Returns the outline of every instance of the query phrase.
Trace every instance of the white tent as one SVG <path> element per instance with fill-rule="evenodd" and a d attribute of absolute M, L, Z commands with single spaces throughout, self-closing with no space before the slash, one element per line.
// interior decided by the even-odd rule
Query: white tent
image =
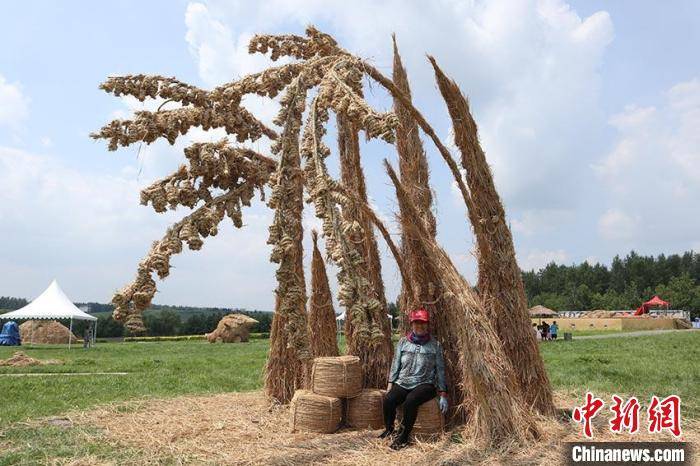
<path fill-rule="evenodd" d="M 62 320 L 60 319 L 70 320 L 70 325 L 69 329 L 72 335 L 73 320 L 78 320 L 97 321 L 96 317 L 86 313 L 76 307 L 61 289 L 56 280 L 53 280 L 46 290 L 29 304 L 20 309 L 0 315 L 0 319 L 10 320 L 21 319 L 38 320 L 43 319 Z M 69 337 L 69 349 L 71 339 Z"/>

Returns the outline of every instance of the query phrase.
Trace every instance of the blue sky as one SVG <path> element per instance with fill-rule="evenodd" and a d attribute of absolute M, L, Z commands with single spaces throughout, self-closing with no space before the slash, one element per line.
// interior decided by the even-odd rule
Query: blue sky
<path fill-rule="evenodd" d="M 634 249 L 647 255 L 700 249 L 700 62 L 695 59 L 700 41 L 700 3 L 694 2 L 524 0 L 520 1 L 358 2 L 292 1 L 240 2 L 215 0 L 208 2 L 166 1 L 138 2 L 7 2 L 0 17 L 0 190 L 0 294 L 33 298 L 55 277 L 74 300 L 108 301 L 114 291 L 129 282 L 148 245 L 185 211 L 158 215 L 138 204 L 138 190 L 177 168 L 187 141 L 218 139 L 221 135 L 195 131 L 173 147 L 163 143 L 108 152 L 104 143 L 90 140 L 88 134 L 115 117 L 125 117 L 144 105 L 104 94 L 97 87 L 109 74 L 152 73 L 170 76 L 204 87 L 211 87 L 264 67 L 266 59 L 246 55 L 247 39 L 256 32 L 301 32 L 309 22 L 336 36 L 346 48 L 372 60 L 380 69 L 390 72 L 391 54 L 390 34 L 395 31 L 417 102 L 443 138 L 449 140 L 450 124 L 424 55 L 431 52 L 471 99 L 484 146 L 506 206 L 522 268 L 538 268 L 551 261 L 568 264 L 585 260 L 609 263 L 613 256 Z M 158 303 L 272 308 L 274 273 L 265 239 L 271 212 L 260 203 L 247 211 L 245 229 L 227 227 L 198 253 L 186 252 L 175 260 L 171 276 L 159 286 Z M 436 152 L 427 143 L 441 242 L 470 281 L 475 279 L 474 242 L 450 176 Z M 372 141 L 362 148 L 371 200 L 391 225 L 396 206 L 380 163 L 384 157 L 396 160 L 392 146 Z M 399 289 L 398 273 L 388 257 L 383 266 L 390 300 Z M 276 103 L 251 100 L 248 107 L 268 121 L 274 115 Z M 375 87 L 366 89 L 374 104 L 387 109 L 391 102 Z M 317 225 L 309 210 L 305 226 Z"/>

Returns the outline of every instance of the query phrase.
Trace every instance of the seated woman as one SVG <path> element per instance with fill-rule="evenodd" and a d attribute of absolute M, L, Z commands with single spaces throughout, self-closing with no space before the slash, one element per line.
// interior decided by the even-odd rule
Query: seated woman
<path fill-rule="evenodd" d="M 428 333 L 429 316 L 425 309 L 419 309 L 411 312 L 409 316 L 412 330 L 405 335 L 397 344 L 389 377 L 388 392 L 384 400 L 383 413 L 386 430 L 379 437 L 384 438 L 393 434 L 397 407 L 403 403 L 403 419 L 391 447 L 393 449 L 398 450 L 406 446 L 417 416 L 419 405 L 433 399 L 438 392 L 440 396 L 439 405 L 443 415 L 448 407 L 445 378 L 444 362 L 441 345 Z"/>

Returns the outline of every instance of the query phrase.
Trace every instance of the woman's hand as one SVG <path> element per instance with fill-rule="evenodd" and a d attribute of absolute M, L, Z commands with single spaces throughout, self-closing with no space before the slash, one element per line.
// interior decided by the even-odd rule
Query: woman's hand
<path fill-rule="evenodd" d="M 446 396 L 440 396 L 439 401 L 439 407 L 442 414 L 446 414 L 449 404 Z"/>
<path fill-rule="evenodd" d="M 391 390 L 392 386 L 392 384 L 390 381 L 387 386 L 387 392 Z"/>

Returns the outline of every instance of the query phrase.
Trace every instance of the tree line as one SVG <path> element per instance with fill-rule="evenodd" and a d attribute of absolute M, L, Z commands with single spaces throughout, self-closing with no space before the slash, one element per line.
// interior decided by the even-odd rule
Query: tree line
<path fill-rule="evenodd" d="M 577 265 L 560 265 L 552 263 L 537 271 L 524 271 L 522 275 L 530 307 L 539 304 L 558 311 L 583 311 L 595 309 L 620 310 L 635 309 L 655 294 L 670 302 L 671 308 L 690 311 L 693 317 L 700 316 L 700 254 L 689 251 L 682 254 L 643 256 L 633 251 L 623 258 L 616 255 L 609 267 L 599 263 L 591 265 L 587 261 Z M 256 332 L 269 333 L 273 313 L 262 311 L 249 311 L 244 309 L 202 308 L 154 304 L 144 315 L 144 322 L 149 336 L 197 335 L 213 331 L 222 316 L 232 312 L 240 312 L 260 321 L 252 330 Z M 88 305 L 91 313 L 99 313 L 97 327 L 99 337 L 119 337 L 124 335 L 124 326 L 111 318 L 112 304 L 89 302 L 75 304 L 79 306 Z M 0 300 L 0 310 L 6 311 L 18 309 L 28 304 L 27 299 L 2 296 Z M 399 312 L 395 303 L 389 303 L 389 313 L 397 317 Z M 74 323 L 76 331 L 79 335 L 83 330 L 83 323 Z"/>
<path fill-rule="evenodd" d="M 523 279 L 530 306 L 540 304 L 557 311 L 582 311 L 595 309 L 618 310 L 636 309 L 640 304 L 657 294 L 665 300 L 670 302 L 671 308 L 690 311 L 693 317 L 700 315 L 700 254 L 691 251 L 680 254 L 649 256 L 643 256 L 633 251 L 623 258 L 616 255 L 609 267 L 598 263 L 592 265 L 587 262 L 568 266 L 551 263 L 538 271 L 523 272 Z"/>

